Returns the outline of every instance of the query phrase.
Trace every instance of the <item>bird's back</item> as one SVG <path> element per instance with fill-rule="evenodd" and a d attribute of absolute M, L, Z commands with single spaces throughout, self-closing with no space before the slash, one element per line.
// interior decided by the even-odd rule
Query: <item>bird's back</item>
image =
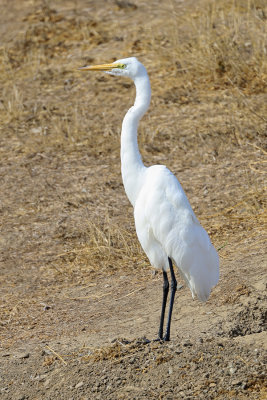
<path fill-rule="evenodd" d="M 208 235 L 198 221 L 180 184 L 175 176 L 165 167 L 165 166 L 157 165 L 146 169 L 141 190 L 138 195 L 135 205 L 135 215 L 136 229 L 139 240 L 151 263 L 154 267 L 168 270 L 168 257 L 172 258 L 190 289 L 194 298 L 196 295 L 201 301 L 206 301 L 209 296 L 212 287 L 217 284 L 219 277 L 219 259 L 216 251 L 211 243 Z"/>

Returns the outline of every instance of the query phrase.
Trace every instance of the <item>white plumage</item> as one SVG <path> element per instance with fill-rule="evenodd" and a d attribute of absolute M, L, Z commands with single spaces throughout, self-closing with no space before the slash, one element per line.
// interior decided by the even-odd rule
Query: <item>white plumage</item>
<path fill-rule="evenodd" d="M 164 316 L 169 287 L 166 271 L 171 268 L 172 290 L 167 328 L 164 339 L 169 341 L 172 309 L 176 286 L 176 282 L 172 266 L 172 261 L 175 263 L 189 288 L 193 297 L 197 296 L 201 301 L 207 301 L 213 286 L 217 284 L 219 277 L 219 257 L 210 240 L 208 235 L 197 219 L 183 190 L 176 177 L 164 165 L 157 165 L 149 167 L 145 167 L 139 152 L 137 140 L 137 129 L 139 121 L 149 107 L 151 92 L 149 79 L 145 68 L 135 57 L 119 60 L 111 64 L 84 67 L 83 70 L 104 70 L 113 75 L 120 75 L 129 77 L 134 81 L 136 88 L 136 97 L 134 106 L 129 109 L 123 120 L 121 138 L 121 162 L 122 178 L 126 193 L 134 209 L 134 215 L 137 235 L 140 242 L 153 267 L 162 269 L 164 281 L 163 302 L 159 335 L 160 339 L 163 339 L 162 333 Z"/>
<path fill-rule="evenodd" d="M 152 266 L 165 270 L 169 270 L 168 256 L 172 259 L 176 265 L 191 291 L 193 297 L 197 296 L 202 301 L 207 301 L 212 287 L 217 284 L 219 276 L 219 262 L 217 253 L 211 243 L 208 235 L 198 221 L 181 186 L 176 178 L 165 166 L 157 165 L 146 169 L 144 173 L 143 184 L 135 203 L 134 210 L 135 221 L 138 238 L 143 248 L 149 259 Z"/>

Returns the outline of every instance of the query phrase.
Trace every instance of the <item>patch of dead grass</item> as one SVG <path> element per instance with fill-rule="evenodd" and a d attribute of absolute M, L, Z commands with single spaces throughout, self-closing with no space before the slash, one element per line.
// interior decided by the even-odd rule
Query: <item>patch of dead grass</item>
<path fill-rule="evenodd" d="M 205 88 L 216 90 L 228 87 L 236 87 L 248 94 L 263 92 L 266 88 L 267 67 L 266 54 L 266 3 L 262 0 L 249 1 L 243 0 L 234 1 L 230 0 L 220 0 L 218 1 L 206 1 L 205 5 L 201 4 L 201 9 L 197 4 L 194 14 L 190 9 L 190 14 L 177 15 L 175 2 L 171 1 L 170 23 L 165 28 L 165 35 L 166 44 L 163 48 L 163 53 L 173 66 L 176 77 L 195 85 L 205 85 Z"/>

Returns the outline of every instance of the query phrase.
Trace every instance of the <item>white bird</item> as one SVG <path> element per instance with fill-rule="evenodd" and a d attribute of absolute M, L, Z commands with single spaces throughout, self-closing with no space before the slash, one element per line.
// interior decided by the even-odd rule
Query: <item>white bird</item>
<path fill-rule="evenodd" d="M 172 312 L 177 283 L 173 268 L 173 261 L 191 291 L 193 298 L 197 296 L 201 301 L 206 301 L 210 294 L 211 290 L 217 283 L 219 279 L 219 257 L 207 233 L 198 221 L 182 188 L 176 177 L 163 165 L 144 166 L 138 147 L 137 136 L 137 129 L 139 121 L 148 109 L 150 103 L 151 91 L 149 78 L 145 67 L 134 57 L 121 59 L 109 64 L 82 67 L 81 70 L 96 71 L 105 71 L 112 75 L 118 75 L 131 78 L 134 82 L 136 89 L 136 96 L 134 105 L 127 112 L 122 123 L 121 142 L 121 170 L 124 187 L 129 200 L 133 206 L 136 230 L 139 241 L 152 266 L 163 271 L 163 297 L 159 331 L 158 335 L 160 340 L 170 341 L 170 329 Z M 166 332 L 163 337 L 164 317 L 169 288 L 167 272 L 170 268 L 171 278 L 171 294 Z"/>

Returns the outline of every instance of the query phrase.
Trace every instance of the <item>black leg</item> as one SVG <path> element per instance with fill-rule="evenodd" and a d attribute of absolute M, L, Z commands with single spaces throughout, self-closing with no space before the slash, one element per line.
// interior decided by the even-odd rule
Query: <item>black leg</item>
<path fill-rule="evenodd" d="M 170 330 L 172 313 L 174 301 L 175 293 L 177 289 L 177 283 L 174 272 L 173 268 L 172 261 L 169 257 L 168 259 L 170 268 L 171 280 L 171 293 L 168 318 L 167 324 L 166 333 L 164 337 L 164 341 L 169 341 L 170 339 Z"/>
<path fill-rule="evenodd" d="M 169 283 L 167 274 L 164 270 L 163 273 L 163 293 L 162 308 L 160 322 L 159 334 L 158 332 L 159 339 L 163 339 L 163 328 L 164 320 L 166 305 L 169 289 Z"/>

